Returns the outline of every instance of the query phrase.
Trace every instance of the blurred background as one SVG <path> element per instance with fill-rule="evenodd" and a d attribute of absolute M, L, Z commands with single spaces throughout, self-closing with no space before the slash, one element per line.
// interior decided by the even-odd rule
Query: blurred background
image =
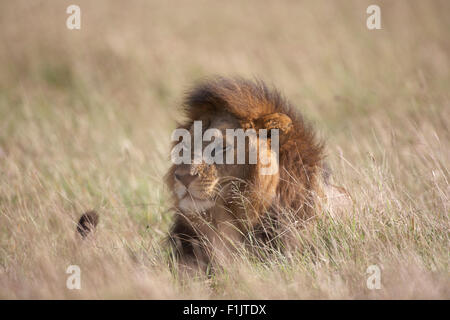
<path fill-rule="evenodd" d="M 161 181 L 169 164 L 169 136 L 180 118 L 179 106 L 185 91 L 197 81 L 211 75 L 258 77 L 275 86 L 316 126 L 319 136 L 327 141 L 329 159 L 337 181 L 353 192 L 359 204 L 357 210 L 371 214 L 386 207 L 386 199 L 404 219 L 399 225 L 406 230 L 418 223 L 413 217 L 429 211 L 431 225 L 422 229 L 435 236 L 426 246 L 438 251 L 425 253 L 424 265 L 444 272 L 448 266 L 445 258 L 448 224 L 449 186 L 448 182 L 450 87 L 450 1 L 236 1 L 0 1 L 0 289 L 0 297 L 60 297 L 70 293 L 49 284 L 45 289 L 22 279 L 47 279 L 46 267 L 56 272 L 74 257 L 74 223 L 81 212 L 91 208 L 99 209 L 105 239 L 125 250 L 123 256 L 111 249 L 110 264 L 117 268 L 117 257 L 140 261 L 142 266 L 157 264 L 145 250 L 154 239 L 162 239 L 170 222 L 168 194 Z M 366 7 L 375 3 L 381 7 L 381 30 L 368 30 Z M 68 30 L 66 9 L 71 3 L 81 7 L 81 30 Z M 129 291 L 148 297 L 150 292 L 134 288 Z M 92 290 L 86 296 L 101 296 L 102 291 Z M 405 242 L 406 247 L 419 251 L 412 243 Z M 394 228 L 392 234 L 406 235 Z M 98 253 L 98 262 L 107 253 Z"/>

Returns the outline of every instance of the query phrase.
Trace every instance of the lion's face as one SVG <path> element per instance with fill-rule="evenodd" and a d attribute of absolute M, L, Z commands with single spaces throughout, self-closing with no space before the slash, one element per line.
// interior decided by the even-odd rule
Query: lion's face
<path fill-rule="evenodd" d="M 197 161 L 172 166 L 166 179 L 175 197 L 177 208 L 186 214 L 204 212 L 216 206 L 223 208 L 233 206 L 233 214 L 236 214 L 236 207 L 240 207 L 248 215 L 249 210 L 256 216 L 270 205 L 275 196 L 279 180 L 278 166 L 279 162 L 277 149 L 272 147 L 277 140 L 282 146 L 284 135 L 291 129 L 291 119 L 284 114 L 276 113 L 268 114 L 254 120 L 242 120 L 227 112 L 216 112 L 198 116 L 182 127 L 190 133 L 185 151 L 190 155 L 190 159 L 194 160 L 197 154 Z M 195 135 L 199 132 L 198 125 L 201 121 L 200 143 L 195 147 Z M 211 147 L 217 140 L 221 141 L 221 148 Z M 205 138 L 211 130 L 219 134 Z M 274 137 L 273 129 L 279 134 L 279 139 Z M 243 133 L 240 139 L 236 136 L 239 130 Z M 224 162 L 218 162 L 215 156 L 219 156 Z M 197 132 L 194 124 L 197 123 Z M 215 158 L 212 162 L 211 156 Z"/>
<path fill-rule="evenodd" d="M 289 238 L 286 234 L 285 222 L 291 222 L 289 211 L 297 221 L 310 219 L 318 208 L 317 196 L 322 197 L 320 177 L 323 157 L 323 146 L 316 138 L 311 128 L 305 124 L 300 114 L 275 90 L 268 87 L 260 81 L 253 82 L 240 79 L 217 78 L 199 84 L 188 93 L 183 103 L 184 114 L 187 118 L 171 136 L 175 141 L 171 154 L 173 164 L 164 178 L 175 199 L 175 220 L 170 233 L 170 239 L 180 257 L 186 262 L 200 260 L 205 266 L 210 258 L 221 260 L 237 242 L 244 241 L 243 235 L 250 231 L 268 243 L 277 238 Z M 224 164 L 208 161 L 208 151 L 214 138 L 204 139 L 211 128 L 218 129 L 224 148 L 212 148 L 219 153 L 234 151 Z M 241 134 L 236 139 L 227 135 L 227 129 L 240 129 L 248 132 L 254 130 L 257 134 L 245 136 L 243 144 Z M 196 121 L 201 121 L 202 126 L 200 143 L 195 137 Z M 189 146 L 183 149 L 181 141 L 189 141 Z M 236 161 L 239 156 L 244 154 L 245 162 Z M 255 147 L 257 151 L 257 159 L 253 158 Z M 179 163 L 189 163 L 194 158 L 194 164 L 174 164 Z M 173 156 L 178 152 L 182 154 L 180 162 L 180 156 Z M 241 137 L 241 143 L 233 143 Z"/>
<path fill-rule="evenodd" d="M 222 143 L 223 147 L 217 155 L 223 154 L 224 164 L 212 163 L 203 158 L 205 149 L 212 141 L 203 141 L 201 151 L 202 155 L 202 159 L 201 163 L 197 163 L 174 165 L 173 170 L 173 190 L 180 210 L 187 212 L 196 212 L 208 210 L 218 202 L 225 200 L 230 197 L 231 190 L 234 183 L 246 180 L 251 165 L 247 164 L 237 164 L 237 160 L 231 164 L 227 164 L 225 160 L 225 155 L 233 149 L 236 159 L 237 155 L 236 144 L 226 134 L 226 129 L 236 129 L 241 128 L 241 123 L 234 117 L 228 114 L 220 114 L 220 115 L 205 117 L 197 120 L 202 122 L 202 134 L 208 129 L 216 129 L 221 133 L 219 137 L 215 137 L 212 139 L 222 139 Z M 193 123 L 188 129 L 191 135 L 191 146 L 194 145 L 194 132 Z M 248 145 L 256 143 L 255 139 L 250 138 L 246 140 L 246 150 L 248 150 Z M 193 160 L 196 150 L 192 147 L 191 154 Z M 211 155 L 216 155 L 215 150 Z"/>

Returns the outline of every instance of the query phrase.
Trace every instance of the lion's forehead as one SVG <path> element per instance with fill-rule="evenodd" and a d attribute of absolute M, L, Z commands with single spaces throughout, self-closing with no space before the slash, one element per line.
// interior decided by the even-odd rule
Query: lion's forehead
<path fill-rule="evenodd" d="M 215 128 L 220 130 L 233 129 L 241 128 L 241 124 L 239 120 L 228 112 L 217 112 L 219 113 L 206 114 L 197 119 L 198 118 L 191 118 L 189 121 L 190 125 L 190 129 L 193 130 L 194 124 L 197 121 L 201 121 L 204 130 L 211 128 Z"/>
<path fill-rule="evenodd" d="M 209 117 L 205 116 L 204 118 L 195 120 L 191 120 L 190 130 L 192 134 L 194 132 L 194 125 L 195 121 L 202 121 L 202 131 L 204 132 L 209 129 L 217 129 L 220 133 L 224 140 L 224 143 L 231 144 L 235 141 L 235 134 L 237 129 L 241 129 L 245 132 L 249 129 L 254 129 L 253 126 L 249 126 L 249 122 L 239 120 L 232 115 L 228 113 L 222 113 L 218 115 L 210 115 Z M 209 145 L 210 141 L 203 141 L 203 146 Z M 250 140 L 254 140 L 252 135 L 247 136 Z M 191 135 L 192 139 L 195 136 Z"/>

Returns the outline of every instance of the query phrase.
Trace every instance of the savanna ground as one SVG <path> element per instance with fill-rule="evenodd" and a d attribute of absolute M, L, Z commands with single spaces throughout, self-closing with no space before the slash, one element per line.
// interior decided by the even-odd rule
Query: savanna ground
<path fill-rule="evenodd" d="M 0 298 L 293 298 L 450 298 L 449 256 L 450 62 L 450 3 L 446 1 L 230 1 L 1 1 L 0 12 Z M 334 172 L 334 183 L 347 187 L 355 201 L 349 218 L 332 217 L 323 211 L 308 231 L 299 230 L 299 237 L 311 247 L 289 259 L 280 255 L 263 264 L 241 255 L 235 264 L 209 278 L 200 276 L 181 281 L 169 271 L 163 240 L 171 221 L 169 193 L 161 181 L 169 163 L 169 137 L 180 115 L 178 109 L 184 90 L 201 78 L 215 74 L 226 75 L 257 76 L 277 86 L 300 109 L 327 142 L 329 162 Z M 93 238 L 83 241 L 75 234 L 76 222 L 82 212 L 94 208 L 101 214 L 98 229 Z M 382 10 L 382 31 L 366 29 L 366 7 L 376 2 Z M 65 8 L 74 2 L 81 7 L 81 31 L 67 30 Z M 81 290 L 66 289 L 67 266 L 78 265 L 81 269 Z M 366 285 L 368 265 L 381 267 L 381 290 L 369 290 Z"/>

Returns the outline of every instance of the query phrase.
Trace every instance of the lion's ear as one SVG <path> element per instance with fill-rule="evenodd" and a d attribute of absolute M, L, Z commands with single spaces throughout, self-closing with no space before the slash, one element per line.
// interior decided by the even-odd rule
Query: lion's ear
<path fill-rule="evenodd" d="M 257 129 L 266 129 L 269 131 L 272 129 L 279 129 L 281 134 L 285 134 L 289 132 L 291 130 L 292 126 L 292 121 L 290 117 L 285 114 L 281 113 L 271 113 L 273 114 L 266 115 L 262 117 L 255 121 L 255 125 Z"/>

